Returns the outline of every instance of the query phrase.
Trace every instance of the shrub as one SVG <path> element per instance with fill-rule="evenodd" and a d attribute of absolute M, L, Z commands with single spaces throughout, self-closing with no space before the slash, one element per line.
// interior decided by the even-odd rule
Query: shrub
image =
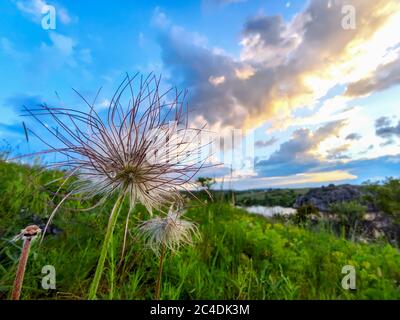
<path fill-rule="evenodd" d="M 368 201 L 372 202 L 376 208 L 390 215 L 398 222 L 400 222 L 400 179 L 389 178 L 384 181 L 382 185 L 376 184 L 370 184 L 366 187 L 369 193 L 366 197 Z"/>
<path fill-rule="evenodd" d="M 363 220 L 364 216 L 366 212 L 366 207 L 355 201 L 351 201 L 347 202 L 340 202 L 331 204 L 330 208 L 331 212 L 337 214 L 339 218 L 339 223 L 344 226 L 348 234 L 352 233 L 352 238 L 354 238 L 357 228 L 358 223 Z"/>
<path fill-rule="evenodd" d="M 305 204 L 298 208 L 296 214 L 292 216 L 292 220 L 295 224 L 300 225 L 305 223 L 310 220 L 313 215 L 319 217 L 319 212 L 317 208 L 311 204 Z"/>

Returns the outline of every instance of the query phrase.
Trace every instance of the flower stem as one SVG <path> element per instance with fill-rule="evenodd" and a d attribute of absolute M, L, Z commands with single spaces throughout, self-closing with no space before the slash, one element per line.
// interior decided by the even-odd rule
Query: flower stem
<path fill-rule="evenodd" d="M 22 285 L 23 283 L 26 266 L 29 254 L 30 249 L 31 239 L 25 239 L 24 242 L 22 252 L 20 257 L 17 271 L 12 293 L 12 300 L 19 300 L 21 292 Z"/>
<path fill-rule="evenodd" d="M 155 299 L 156 300 L 160 300 L 161 283 L 162 277 L 163 267 L 166 250 L 166 247 L 164 243 L 163 245 L 161 251 L 159 267 L 157 280 L 156 284 Z"/>
<path fill-rule="evenodd" d="M 118 215 L 120 211 L 123 200 L 125 196 L 125 192 L 122 192 L 115 203 L 109 218 L 109 220 L 106 233 L 102 247 L 96 270 L 95 275 L 91 284 L 89 291 L 89 300 L 95 300 L 98 288 L 100 282 L 104 267 L 104 265 L 110 243 L 112 239 L 113 232 L 115 227 Z"/>

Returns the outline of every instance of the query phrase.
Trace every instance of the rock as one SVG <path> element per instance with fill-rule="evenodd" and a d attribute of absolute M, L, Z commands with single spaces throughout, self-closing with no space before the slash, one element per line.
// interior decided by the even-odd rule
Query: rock
<path fill-rule="evenodd" d="M 295 204 L 295 208 L 299 208 L 303 205 L 310 204 L 316 207 L 319 211 L 324 212 L 328 212 L 330 204 L 337 202 L 345 202 L 357 200 L 360 200 L 362 196 L 362 192 L 361 192 L 359 187 L 354 186 L 350 185 L 344 185 L 338 186 L 330 185 L 326 187 L 317 188 L 309 190 L 309 192 L 304 195 L 297 197 Z"/>

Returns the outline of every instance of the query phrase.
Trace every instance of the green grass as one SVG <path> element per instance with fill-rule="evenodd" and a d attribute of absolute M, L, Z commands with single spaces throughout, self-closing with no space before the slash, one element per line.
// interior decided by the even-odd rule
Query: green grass
<path fill-rule="evenodd" d="M 167 255 L 164 268 L 161 299 L 400 299 L 400 252 L 387 243 L 364 244 L 351 242 L 335 236 L 328 231 L 314 231 L 271 222 L 261 217 L 251 215 L 228 204 L 218 202 L 202 206 L 194 205 L 188 210 L 187 217 L 198 223 L 202 238 L 192 246 L 183 248 L 179 254 Z M 68 209 L 86 206 L 75 201 L 69 201 L 56 217 L 54 223 L 65 231 L 60 236 L 47 236 L 40 247 L 37 243 L 33 246 L 28 264 L 21 299 L 86 299 L 97 263 L 112 202 L 90 212 L 76 212 Z M 20 252 L 21 243 L 13 243 L 8 240 L 29 222 L 26 212 L 33 212 L 45 216 L 49 214 L 53 205 L 47 191 L 40 188 L 43 184 L 59 174 L 49 172 L 42 178 L 33 178 L 38 170 L 0 162 L 0 298 L 5 299 L 9 296 Z M 135 236 L 135 227 L 138 221 L 147 217 L 144 209 L 138 205 L 130 223 L 130 233 L 125 257 L 121 262 L 121 249 L 127 208 L 125 204 L 118 221 L 112 244 L 106 262 L 104 275 L 101 280 L 98 295 L 99 299 L 153 299 L 157 273 L 158 261 L 155 255 L 143 246 L 142 240 Z M 342 268 L 346 265 L 354 265 L 357 273 L 357 290 L 347 291 L 341 288 Z M 41 288 L 41 270 L 44 265 L 53 265 L 56 270 L 57 289 L 47 291 Z M 20 212 L 24 207 L 25 213 Z"/>

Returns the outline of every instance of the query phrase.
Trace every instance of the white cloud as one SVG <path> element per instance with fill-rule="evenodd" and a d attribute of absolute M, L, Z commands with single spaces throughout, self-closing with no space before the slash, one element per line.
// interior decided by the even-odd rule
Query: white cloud
<path fill-rule="evenodd" d="M 69 37 L 64 35 L 53 32 L 50 33 L 50 38 L 55 48 L 60 51 L 63 55 L 69 56 L 73 54 L 74 52 L 74 48 L 76 45 L 76 41 Z"/>
<path fill-rule="evenodd" d="M 301 187 L 305 185 L 309 186 L 350 181 L 358 178 L 357 176 L 345 170 L 334 170 L 332 171 L 318 172 L 304 173 L 286 176 L 270 177 L 251 177 L 247 179 L 240 177 L 231 179 L 231 177 L 227 176 L 223 178 L 217 178 L 216 181 L 220 183 L 224 182 L 225 185 L 228 185 L 237 190 L 279 187 Z"/>
<path fill-rule="evenodd" d="M 225 81 L 225 77 L 223 76 L 210 76 L 208 80 L 209 80 L 209 81 L 212 85 L 217 86 L 223 84 Z"/>
<path fill-rule="evenodd" d="M 110 100 L 105 98 L 104 98 L 100 101 L 102 102 L 97 103 L 95 107 L 96 110 L 99 111 L 108 109 L 110 104 Z"/>
<path fill-rule="evenodd" d="M 16 2 L 16 5 L 19 10 L 25 14 L 31 17 L 31 19 L 37 23 L 40 23 L 44 15 L 41 10 L 46 6 L 54 4 L 49 3 L 44 0 L 22 0 Z M 77 19 L 73 17 L 68 13 L 67 9 L 59 5 L 55 5 L 56 11 L 56 16 L 62 24 L 68 24 L 72 22 Z"/>

